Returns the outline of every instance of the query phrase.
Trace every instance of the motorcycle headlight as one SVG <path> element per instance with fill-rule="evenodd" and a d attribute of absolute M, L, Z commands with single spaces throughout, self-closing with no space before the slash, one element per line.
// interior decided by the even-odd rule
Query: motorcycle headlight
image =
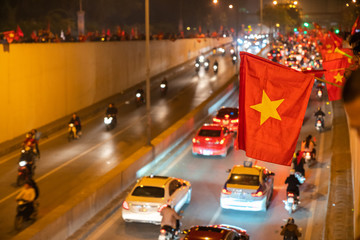
<path fill-rule="evenodd" d="M 105 117 L 104 120 L 105 125 L 106 124 L 110 124 L 112 121 L 112 117 Z"/>
<path fill-rule="evenodd" d="M 164 84 L 160 84 L 161 89 L 162 88 L 165 88 L 167 86 Z"/>
<path fill-rule="evenodd" d="M 24 166 L 28 163 L 25 161 L 20 161 L 19 164 L 19 166 L 23 167 Z"/>
<path fill-rule="evenodd" d="M 69 127 L 73 128 L 71 127 L 74 127 L 74 125 L 75 124 L 71 123 L 70 122 Z"/>
<path fill-rule="evenodd" d="M 136 97 L 139 98 L 141 97 L 141 93 L 136 93 Z"/>

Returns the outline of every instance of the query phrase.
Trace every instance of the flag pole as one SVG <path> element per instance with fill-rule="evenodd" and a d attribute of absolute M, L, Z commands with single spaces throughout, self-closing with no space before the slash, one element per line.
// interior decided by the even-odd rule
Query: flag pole
<path fill-rule="evenodd" d="M 329 84 L 339 88 L 343 88 L 343 86 L 339 85 L 338 84 L 327 81 L 324 79 L 320 79 L 322 78 L 315 77 L 316 80 L 323 82 L 327 84 Z"/>

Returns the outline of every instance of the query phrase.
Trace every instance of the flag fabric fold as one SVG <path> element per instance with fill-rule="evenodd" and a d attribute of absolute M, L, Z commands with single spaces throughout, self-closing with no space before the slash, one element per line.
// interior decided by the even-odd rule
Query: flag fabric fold
<path fill-rule="evenodd" d="M 358 16 L 352 27 L 351 35 L 352 35 L 357 31 L 355 30 L 360 29 L 360 20 L 359 16 Z"/>
<path fill-rule="evenodd" d="M 241 60 L 240 67 L 239 113 L 238 148 L 244 150 L 248 157 L 278 164 L 290 166 L 307 106 L 314 80 L 314 76 L 300 72 L 257 56 L 241 51 L 240 56 Z"/>
<path fill-rule="evenodd" d="M 342 58 L 335 59 L 328 61 L 324 61 L 323 64 L 323 68 L 326 70 L 325 75 L 325 79 L 330 82 L 335 83 L 341 86 L 345 85 L 345 76 L 344 78 L 345 69 L 349 67 L 352 60 L 346 57 L 342 57 Z M 337 87 L 330 84 L 326 84 L 327 88 L 328 96 L 329 101 L 335 101 L 341 99 L 341 88 Z"/>

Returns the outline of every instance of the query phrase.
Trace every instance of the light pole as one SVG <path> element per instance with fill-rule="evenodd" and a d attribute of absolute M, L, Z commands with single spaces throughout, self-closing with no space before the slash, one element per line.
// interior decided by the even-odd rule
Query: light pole
<path fill-rule="evenodd" d="M 149 25 L 149 0 L 145 0 L 145 37 L 146 35 L 145 44 L 146 64 L 146 105 L 147 125 L 147 143 L 150 147 L 151 145 L 151 123 L 150 106 L 151 108 L 150 101 L 150 46 Z"/>
<path fill-rule="evenodd" d="M 260 34 L 262 34 L 262 30 L 263 20 L 263 0 L 260 0 Z"/>

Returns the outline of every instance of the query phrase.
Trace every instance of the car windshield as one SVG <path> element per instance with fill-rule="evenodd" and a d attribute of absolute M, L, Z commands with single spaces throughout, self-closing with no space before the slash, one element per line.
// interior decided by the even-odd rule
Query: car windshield
<path fill-rule="evenodd" d="M 220 137 L 221 135 L 221 130 L 213 130 L 205 129 L 201 129 L 198 135 L 200 136 L 207 137 Z"/>
<path fill-rule="evenodd" d="M 147 197 L 160 198 L 164 197 L 164 188 L 148 186 L 142 186 L 144 187 L 139 186 L 137 187 L 136 187 L 132 194 L 132 196 Z"/>
<path fill-rule="evenodd" d="M 259 175 L 240 174 L 239 174 L 231 174 L 231 176 L 227 183 L 230 184 L 247 185 L 255 186 L 259 186 L 260 184 L 259 179 Z"/>
<path fill-rule="evenodd" d="M 229 109 L 222 109 L 224 110 L 219 110 L 217 114 L 217 117 L 222 118 L 226 117 L 225 116 L 225 115 L 229 115 L 230 118 L 238 118 L 238 110 L 236 109 L 231 110 Z"/>

